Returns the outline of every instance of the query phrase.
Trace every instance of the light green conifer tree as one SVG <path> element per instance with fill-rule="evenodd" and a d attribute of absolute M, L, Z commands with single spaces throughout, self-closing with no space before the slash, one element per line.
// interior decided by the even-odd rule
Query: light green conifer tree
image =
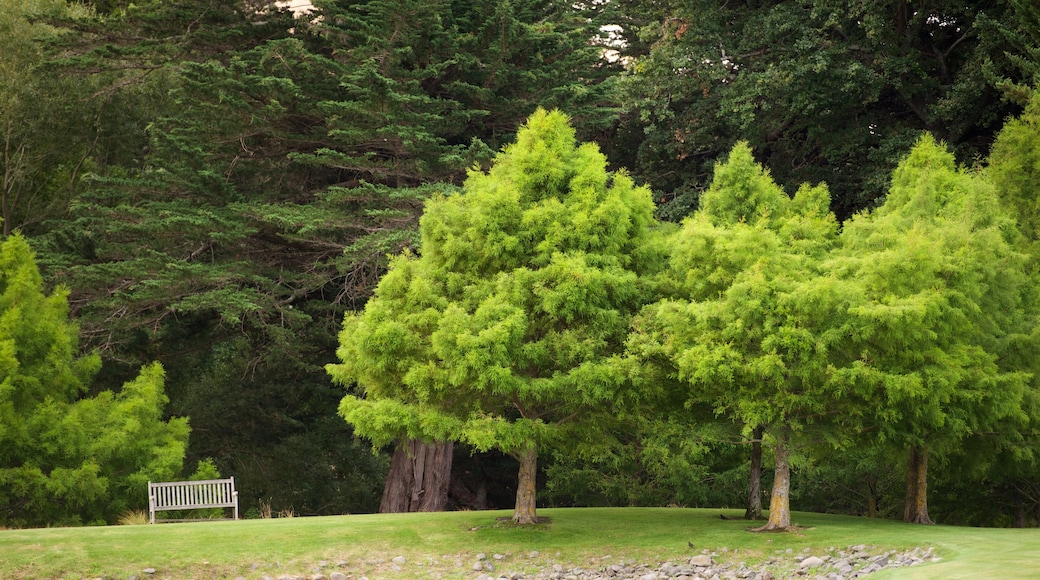
<path fill-rule="evenodd" d="M 345 396 L 339 410 L 357 432 L 382 445 L 403 436 L 464 441 L 481 451 L 496 448 L 515 457 L 520 464 L 514 522 L 536 523 L 535 481 L 538 453 L 569 432 L 578 432 L 626 401 L 626 378 L 619 361 L 632 315 L 651 297 L 639 274 L 655 262 L 647 243 L 653 222 L 650 191 L 635 186 L 625 173 L 608 174 L 605 159 L 594 144 L 577 145 L 574 131 L 563 113 L 538 110 L 519 131 L 516 143 L 506 147 L 488 172 L 471 171 L 461 194 L 430 199 L 421 222 L 422 254 L 398 256 L 363 313 L 346 318 L 338 353 L 342 363 L 327 368 L 340 384 L 358 383 L 366 396 Z"/>

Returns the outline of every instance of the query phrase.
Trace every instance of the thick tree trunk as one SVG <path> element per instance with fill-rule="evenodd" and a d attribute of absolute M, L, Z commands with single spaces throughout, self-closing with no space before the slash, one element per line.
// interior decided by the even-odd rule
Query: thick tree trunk
<path fill-rule="evenodd" d="M 908 470 L 906 497 L 904 511 L 904 521 L 909 523 L 934 524 L 928 515 L 927 504 L 927 478 L 928 456 L 927 450 L 921 447 L 913 446 L 910 450 L 910 456 Z"/>
<path fill-rule="evenodd" d="M 419 512 L 443 511 L 446 507 L 452 462 L 453 443 L 447 442 L 429 443 L 413 439 L 400 441 L 393 454 L 380 506 L 380 513 Z"/>
<path fill-rule="evenodd" d="M 774 479 L 769 510 L 769 517 L 765 526 L 756 529 L 755 531 L 783 531 L 791 528 L 790 504 L 789 494 L 790 490 L 790 472 L 788 459 L 789 453 L 789 431 L 785 428 L 778 428 L 774 434 L 775 443 L 775 456 Z"/>
<path fill-rule="evenodd" d="M 744 518 L 750 520 L 762 519 L 761 479 L 762 471 L 762 448 L 761 441 L 764 434 L 764 427 L 759 426 L 754 429 L 751 451 L 747 506 Z"/>
<path fill-rule="evenodd" d="M 520 465 L 514 515 L 512 519 L 516 524 L 537 524 L 536 505 L 537 450 L 532 446 L 521 451 L 519 457 Z"/>

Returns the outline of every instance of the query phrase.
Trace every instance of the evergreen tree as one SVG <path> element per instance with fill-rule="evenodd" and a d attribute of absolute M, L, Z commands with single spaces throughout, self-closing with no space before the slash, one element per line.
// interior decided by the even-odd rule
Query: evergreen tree
<path fill-rule="evenodd" d="M 16 233 L 0 244 L 0 506 L 0 523 L 19 526 L 113 521 L 124 509 L 146 506 L 146 481 L 175 479 L 181 471 L 188 434 L 187 419 L 162 420 L 167 398 L 163 391 L 164 373 L 160 364 L 145 366 L 137 377 L 115 392 L 105 390 L 93 397 L 85 397 L 101 361 L 96 354 L 77 356 L 78 328 L 68 320 L 67 289 L 60 288 L 48 296 L 43 293 L 43 283 L 27 241 Z"/>
<path fill-rule="evenodd" d="M 1025 256 L 1016 249 L 1017 230 L 1001 206 L 992 187 L 978 175 L 956 168 L 953 155 L 929 136 L 923 137 L 895 172 L 886 202 L 873 212 L 862 214 L 844 224 L 841 249 L 832 265 L 835 278 L 845 282 L 849 297 L 848 360 L 835 375 L 834 384 L 847 398 L 863 400 L 865 413 L 845 411 L 844 418 L 861 429 L 869 425 L 878 441 L 902 444 L 910 453 L 904 519 L 919 523 L 932 523 L 926 506 L 929 457 L 953 451 L 972 434 L 1007 432 L 1012 439 L 1026 419 L 1022 406 L 1027 384 L 1026 369 L 1002 359 L 1028 338 L 1030 320 L 1023 317 L 1027 285 Z"/>
<path fill-rule="evenodd" d="M 1021 237 L 1021 247 L 1028 257 L 1029 290 L 1023 303 L 1025 329 L 1005 344 L 999 360 L 1002 366 L 1028 371 L 1034 377 L 1024 395 L 1023 408 L 1029 420 L 1028 425 L 1017 430 L 1000 430 L 1001 437 L 979 436 L 966 443 L 976 466 L 974 473 L 978 475 L 967 485 L 959 482 L 961 489 L 986 492 L 975 505 L 984 507 L 965 520 L 973 524 L 990 524 L 996 520 L 995 514 L 1005 510 L 1014 512 L 1013 525 L 1025 527 L 1030 504 L 1040 509 L 1040 494 L 1035 493 L 1039 459 L 1035 453 L 1040 436 L 1040 387 L 1037 382 L 1036 340 L 1040 338 L 1037 332 L 1037 267 L 1039 231 L 1037 222 L 1038 176 L 1040 169 L 1040 97 L 1034 90 L 1022 116 L 1007 121 L 994 143 L 984 175 L 1017 222 Z M 997 498 L 1003 498 L 1004 510 L 993 510 L 992 505 Z M 951 508 L 965 510 L 967 502 L 956 501 Z"/>
<path fill-rule="evenodd" d="M 381 444 L 402 436 L 461 440 L 481 450 L 496 448 L 515 457 L 520 464 L 514 522 L 535 523 L 535 478 L 538 454 L 569 429 L 588 428 L 612 404 L 622 404 L 625 380 L 618 363 L 630 316 L 649 298 L 638 278 L 652 256 L 640 255 L 652 224 L 650 192 L 636 187 L 624 173 L 607 174 L 605 160 L 592 143 L 578 146 L 565 114 L 538 110 L 518 134 L 517 142 L 503 150 L 487 173 L 472 171 L 461 194 L 428 201 L 421 224 L 422 254 L 397 257 L 362 315 L 348 316 L 341 334 L 340 363 L 327 369 L 342 384 L 358 383 L 368 397 L 346 396 L 340 411 L 359 433 Z"/>
<path fill-rule="evenodd" d="M 597 25 L 566 3 L 318 2 L 313 16 L 296 20 L 269 2 L 217 3 L 180 0 L 104 6 L 96 18 L 61 22 L 76 31 L 50 69 L 68 78 L 104 79 L 103 95 L 141 97 L 125 116 L 127 134 L 139 139 L 135 160 L 96 168 L 89 191 L 78 197 L 69 216 L 47 223 L 43 254 L 48 274 L 74 288 L 73 303 L 87 342 L 121 365 L 105 367 L 114 377 L 127 378 L 135 366 L 158 355 L 169 367 L 172 408 L 196 418 L 191 457 L 213 456 L 223 470 L 235 469 L 245 496 L 269 496 L 272 489 L 293 489 L 291 482 L 275 484 L 261 469 L 282 445 L 323 446 L 319 441 L 351 440 L 345 425 L 326 422 L 340 396 L 319 367 L 329 361 L 340 315 L 364 304 L 390 255 L 412 245 L 423 199 L 460 181 L 469 165 L 485 162 L 539 102 L 572 110 L 591 131 L 608 126 L 613 116 L 598 49 L 590 42 Z M 353 445 L 343 446 L 342 464 L 379 470 L 379 461 L 353 457 Z M 373 505 L 344 505 L 328 498 L 305 504 L 338 511 L 368 511 Z M 342 466 L 312 480 L 333 481 L 349 470 Z M 234 429 L 208 429 L 210 421 L 240 425 Z M 253 409 L 259 406 L 269 409 L 258 422 Z M 298 500 L 295 510 L 310 513 Z M 493 7 L 496 20 L 484 19 Z"/>
<path fill-rule="evenodd" d="M 998 27 L 1014 28 L 1018 18 L 1006 3 L 986 0 L 965 3 L 934 0 L 914 3 L 898 0 L 852 4 L 827 0 L 746 3 L 688 2 L 652 3 L 657 20 L 627 34 L 653 44 L 647 55 L 634 54 L 624 85 L 626 132 L 636 137 L 635 159 L 625 160 L 637 177 L 650 183 L 663 199 L 662 215 L 675 219 L 688 213 L 709 181 L 712 163 L 739 140 L 746 140 L 780 183 L 791 190 L 804 182 L 826 182 L 832 192 L 832 208 L 842 220 L 882 198 L 887 188 L 887 178 L 924 129 L 949 142 L 962 162 L 970 163 L 983 156 L 1005 117 L 1017 109 L 1002 98 L 992 79 L 1000 77 L 1021 81 L 1023 73 L 1009 62 L 1026 48 L 1009 45 Z"/>
<path fill-rule="evenodd" d="M 45 230 L 45 221 L 61 217 L 81 188 L 82 176 L 123 151 L 109 138 L 115 128 L 109 115 L 111 103 L 105 94 L 98 94 L 105 85 L 99 78 L 87 81 L 58 74 L 48 68 L 46 47 L 72 35 L 71 30 L 46 23 L 51 19 L 79 14 L 84 11 L 59 0 L 41 1 L 3 0 L 0 4 L 0 69 L 0 214 L 3 236 L 17 230 L 29 235 Z"/>
<path fill-rule="evenodd" d="M 837 222 L 828 208 L 827 188 L 803 186 L 791 199 L 753 159 L 748 145 L 738 144 L 725 162 L 717 165 L 711 187 L 704 193 L 701 209 L 684 222 L 673 243 L 671 269 L 680 289 L 676 297 L 664 300 L 645 311 L 630 342 L 630 351 L 642 358 L 659 352 L 664 358 L 656 357 L 676 379 L 680 393 L 676 400 L 686 410 L 695 405 L 709 405 L 718 414 L 745 426 L 760 440 L 762 427 L 772 438 L 775 461 L 769 519 L 763 530 L 790 528 L 790 455 L 799 433 L 815 423 L 821 422 L 842 403 L 827 386 L 835 353 L 842 337 L 842 298 L 831 285 L 821 284 L 822 264 L 837 238 Z"/>

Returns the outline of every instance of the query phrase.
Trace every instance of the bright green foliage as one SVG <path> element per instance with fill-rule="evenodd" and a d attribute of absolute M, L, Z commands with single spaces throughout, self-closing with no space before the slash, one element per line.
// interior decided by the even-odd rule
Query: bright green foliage
<path fill-rule="evenodd" d="M 638 178 L 647 180 L 667 203 L 661 213 L 673 220 L 688 214 L 709 179 L 713 162 L 739 140 L 747 140 L 780 184 L 792 190 L 804 182 L 826 182 L 833 193 L 832 208 L 842 220 L 884 196 L 888 176 L 922 130 L 928 130 L 948 141 L 964 163 L 985 154 L 985 136 L 992 136 L 1015 107 L 1003 100 L 982 69 L 986 61 L 1001 75 L 1020 80 L 1022 75 L 1009 64 L 1009 57 L 1023 56 L 1023 48 L 1005 43 L 997 25 L 1015 29 L 1018 17 L 1007 3 L 894 0 L 852 3 L 832 0 L 803 0 L 779 2 L 720 2 L 697 0 L 669 2 L 630 2 L 658 18 L 627 35 L 641 35 L 636 47 L 652 43 L 648 54 L 636 54 L 624 83 L 625 125 L 638 140 L 635 160 L 625 160 Z"/>
<path fill-rule="evenodd" d="M 997 359 L 1023 331 L 1022 300 L 1025 289 L 1025 257 L 1013 246 L 1018 232 L 999 203 L 992 187 L 977 175 L 957 169 L 952 155 L 930 137 L 923 137 L 894 174 L 890 193 L 882 207 L 847 222 L 842 232 L 842 247 L 831 266 L 837 279 L 845 281 L 855 294 L 850 303 L 849 363 L 835 376 L 835 386 L 846 395 L 866 400 L 867 421 L 875 425 L 878 437 L 941 450 L 971 433 L 1024 419 L 1020 406 L 1026 375 L 1000 365 Z M 842 416 L 853 421 L 857 412 L 846 412 Z"/>
<path fill-rule="evenodd" d="M 1040 167 L 1040 95 L 1033 91 L 1025 111 L 1020 117 L 1007 121 L 993 145 L 984 175 L 1015 219 L 1021 234 L 1020 246 L 1027 255 L 1029 276 L 1026 298 L 1019 307 L 1023 312 L 1022 321 L 1025 326 L 1019 333 L 1010 335 L 999 353 L 998 363 L 1003 368 L 1031 372 L 1030 386 L 1024 394 L 1021 408 L 1030 421 L 1027 425 L 1005 425 L 996 437 L 991 433 L 977 435 L 961 444 L 956 456 L 961 463 L 972 467 L 970 478 L 952 482 L 959 494 L 986 492 L 975 502 L 949 502 L 948 510 L 967 523 L 991 525 L 1005 515 L 990 509 L 995 497 L 1001 497 L 1006 504 L 1015 506 L 1014 525 L 1026 525 L 1027 516 L 1040 499 L 1035 490 L 1040 459 L 1036 452 L 1040 438 L 1040 389 L 1037 382 L 1040 372 L 1035 354 L 1040 336 L 1037 331 L 1037 267 L 1039 226 L 1037 219 Z"/>
<path fill-rule="evenodd" d="M 631 315 L 650 298 L 638 274 L 653 266 L 653 256 L 644 250 L 652 224 L 652 202 L 646 189 L 636 187 L 625 173 L 607 174 L 605 160 L 594 144 L 577 145 L 566 115 L 538 110 L 518 134 L 516 143 L 505 148 L 488 172 L 472 171 L 461 194 L 430 199 L 421 222 L 422 254 L 397 257 L 362 314 L 347 317 L 340 339 L 340 364 L 327 367 L 340 384 L 358 383 L 368 397 L 346 396 L 339 410 L 357 432 L 382 445 L 402 435 L 458 439 L 482 450 L 496 448 L 516 456 L 554 442 L 567 428 L 587 425 L 614 403 L 623 404 L 625 380 L 616 356 L 621 352 Z"/>
<path fill-rule="evenodd" d="M 875 440 L 908 447 L 911 452 L 910 478 L 918 482 L 908 486 L 906 520 L 928 523 L 926 488 L 928 456 L 953 453 L 971 437 L 982 438 L 992 457 L 1020 444 L 1027 417 L 1024 405 L 1032 363 L 1022 364 L 1020 351 L 1032 344 L 1032 324 L 1026 256 L 1019 252 L 1019 233 L 984 176 L 958 169 L 951 153 L 929 136 L 922 138 L 895 172 L 886 202 L 872 213 L 860 215 L 844 224 L 842 246 L 831 266 L 834 277 L 850 290 L 848 360 L 835 374 L 833 386 L 851 400 L 863 401 L 842 414 L 843 421 L 854 430 L 870 429 Z M 975 477 L 964 462 L 964 477 Z"/>
<path fill-rule="evenodd" d="M 840 329 L 841 296 L 819 281 L 823 260 L 837 240 L 837 223 L 829 209 L 827 188 L 804 186 L 791 199 L 753 159 L 747 144 L 737 144 L 726 161 L 717 165 L 711 187 L 703 195 L 701 209 L 684 223 L 674 239 L 671 268 L 680 288 L 675 298 L 663 300 L 644 312 L 629 343 L 630 351 L 646 364 L 664 365 L 675 381 L 678 402 L 690 410 L 702 404 L 740 425 L 767 427 L 785 456 L 791 434 L 812 423 L 825 419 L 840 403 L 827 386 L 832 361 L 843 337 Z"/>
<path fill-rule="evenodd" d="M 1017 249 L 1019 234 L 984 177 L 957 169 L 952 155 L 930 138 L 923 138 L 895 174 L 884 206 L 846 222 L 839 237 L 823 191 L 805 187 L 791 200 L 756 166 L 747 148 L 738 145 L 702 197 L 701 210 L 685 221 L 673 245 L 672 263 L 680 294 L 647 310 L 630 341 L 630 349 L 643 363 L 668 369 L 689 390 L 687 407 L 695 403 L 711 405 L 719 414 L 744 424 L 805 433 L 844 448 L 866 431 L 876 445 L 908 446 L 938 455 L 950 453 L 969 438 L 992 454 L 1012 455 L 1027 439 L 1028 383 L 1032 334 L 1025 258 Z"/>
<path fill-rule="evenodd" d="M 89 399 L 83 397 L 101 363 L 96 354 L 76 358 L 77 327 L 68 321 L 67 291 L 60 289 L 47 297 L 42 291 L 42 281 L 27 242 L 17 234 L 0 244 L 0 506 L 0 524 L 29 525 L 103 521 L 130 507 L 140 507 L 146 500 L 146 481 L 169 479 L 180 473 L 188 436 L 187 419 L 162 419 L 167 399 L 163 391 L 164 371 L 158 363 L 143 368 L 137 378 L 125 384 L 117 394 L 107 390 Z"/>
<path fill-rule="evenodd" d="M 1040 188 L 1037 184 L 1040 179 L 1040 94 L 1034 94 L 1022 116 L 1010 120 L 1005 124 L 994 143 L 990 153 L 986 175 L 1005 204 L 1013 211 L 1020 231 L 1031 243 L 1040 240 Z"/>
<path fill-rule="evenodd" d="M 811 399 L 826 395 L 818 391 L 821 377 L 825 376 L 828 348 L 837 338 L 826 330 L 824 313 L 833 306 L 826 290 L 813 283 L 823 257 L 836 240 L 837 229 L 825 188 L 803 186 L 792 200 L 753 160 L 748 146 L 741 144 L 734 148 L 726 162 L 718 164 L 712 185 L 704 195 L 702 209 L 684 222 L 673 243 L 672 270 L 679 282 L 681 299 L 664 301 L 645 313 L 643 334 L 633 338 L 634 349 L 648 348 L 645 339 L 660 341 L 675 363 L 679 378 L 691 388 L 690 399 L 713 404 L 718 412 L 752 425 L 779 422 L 811 416 L 806 410 L 825 406 Z"/>

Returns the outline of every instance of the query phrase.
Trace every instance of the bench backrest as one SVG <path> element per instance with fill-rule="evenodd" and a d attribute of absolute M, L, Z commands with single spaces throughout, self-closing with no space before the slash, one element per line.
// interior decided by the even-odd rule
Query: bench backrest
<path fill-rule="evenodd" d="M 181 510 L 230 507 L 234 508 L 234 518 L 238 520 L 238 495 L 234 485 L 234 477 L 225 479 L 178 482 L 161 482 L 157 483 L 149 482 L 148 488 L 150 513 L 150 521 L 154 524 L 156 511 L 171 510 Z"/>

